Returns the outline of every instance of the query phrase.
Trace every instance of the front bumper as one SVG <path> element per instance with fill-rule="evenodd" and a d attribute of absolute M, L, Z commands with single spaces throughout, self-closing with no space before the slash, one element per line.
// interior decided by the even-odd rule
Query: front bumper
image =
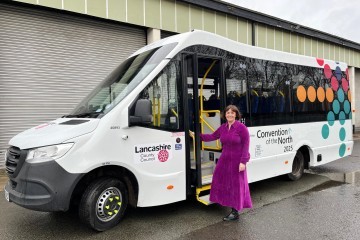
<path fill-rule="evenodd" d="M 9 200 L 20 206 L 33 210 L 49 212 L 47 211 L 67 211 L 69 208 L 71 196 L 76 185 L 83 175 L 84 174 L 73 174 L 66 171 L 56 162 L 54 161 L 44 163 L 30 164 L 24 161 L 20 169 L 17 169 L 17 175 L 9 174 L 9 180 L 4 188 L 9 194 Z"/>

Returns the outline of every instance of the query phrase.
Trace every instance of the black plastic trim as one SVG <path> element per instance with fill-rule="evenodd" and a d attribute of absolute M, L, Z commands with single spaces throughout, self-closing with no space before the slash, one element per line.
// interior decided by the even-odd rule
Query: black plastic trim
<path fill-rule="evenodd" d="M 9 192 L 10 201 L 18 205 L 28 209 L 47 212 L 54 211 L 66 211 L 69 209 L 72 192 L 78 182 L 84 174 L 73 174 L 68 172 L 64 169 L 55 161 L 53 161 L 42 163 L 31 164 L 25 161 L 16 178 L 9 176 L 10 179 L 4 189 Z"/>
<path fill-rule="evenodd" d="M 58 125 L 76 125 L 84 123 L 90 121 L 88 120 L 83 120 L 74 119 L 64 122 L 63 122 Z"/>

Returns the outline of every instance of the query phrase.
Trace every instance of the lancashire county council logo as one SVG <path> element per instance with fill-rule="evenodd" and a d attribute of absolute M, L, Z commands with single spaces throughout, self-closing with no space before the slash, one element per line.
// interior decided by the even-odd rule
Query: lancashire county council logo
<path fill-rule="evenodd" d="M 160 150 L 158 154 L 158 158 L 160 162 L 164 162 L 168 160 L 169 156 L 169 154 L 167 150 Z"/>

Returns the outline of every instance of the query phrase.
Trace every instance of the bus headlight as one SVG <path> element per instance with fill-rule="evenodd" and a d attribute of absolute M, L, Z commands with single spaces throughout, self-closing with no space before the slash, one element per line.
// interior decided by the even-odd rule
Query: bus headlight
<path fill-rule="evenodd" d="M 55 160 L 63 156 L 70 150 L 74 143 L 64 143 L 66 144 L 53 145 L 29 150 L 26 160 L 29 163 L 37 163 Z"/>

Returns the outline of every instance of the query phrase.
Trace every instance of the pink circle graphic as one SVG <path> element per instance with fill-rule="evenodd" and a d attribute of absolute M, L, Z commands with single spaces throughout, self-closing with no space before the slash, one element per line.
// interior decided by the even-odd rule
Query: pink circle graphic
<path fill-rule="evenodd" d="M 346 79 L 349 80 L 349 74 L 348 67 L 345 71 L 346 73 Z"/>
<path fill-rule="evenodd" d="M 336 77 L 333 76 L 331 79 L 331 86 L 334 91 L 337 91 L 339 87 L 339 83 Z"/>
<path fill-rule="evenodd" d="M 318 58 L 316 58 L 317 62 L 320 66 L 323 66 L 324 62 L 324 59 Z"/>
<path fill-rule="evenodd" d="M 349 83 L 344 77 L 341 82 L 342 87 L 345 92 L 347 92 L 349 88 Z"/>
<path fill-rule="evenodd" d="M 169 154 L 167 150 L 160 150 L 158 154 L 158 158 L 160 162 L 164 162 L 168 160 L 169 156 Z"/>
<path fill-rule="evenodd" d="M 326 78 L 330 79 L 332 75 L 332 71 L 329 65 L 327 64 L 325 64 L 324 69 L 324 73 Z"/>

